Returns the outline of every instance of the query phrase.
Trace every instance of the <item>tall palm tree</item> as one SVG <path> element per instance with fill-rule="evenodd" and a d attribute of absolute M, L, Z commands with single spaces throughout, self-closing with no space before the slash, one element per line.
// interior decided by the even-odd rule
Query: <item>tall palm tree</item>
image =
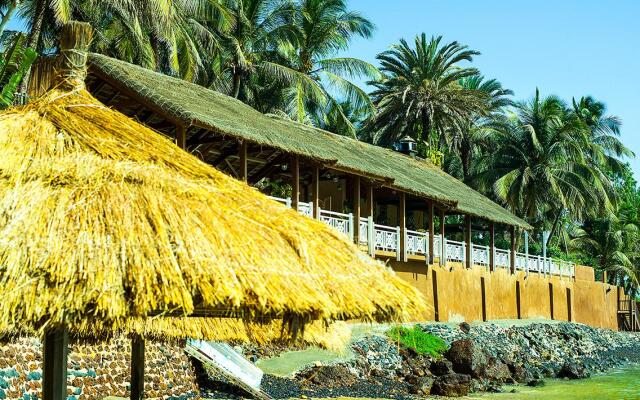
<path fill-rule="evenodd" d="M 590 165 L 584 151 L 589 147 L 589 133 L 562 100 L 553 96 L 541 98 L 538 89 L 531 102 L 518 103 L 515 114 L 495 121 L 492 128 L 492 151 L 483 155 L 475 181 L 481 189 L 493 192 L 499 200 L 515 213 L 535 224 L 544 224 L 547 216 L 552 215 L 552 236 L 562 216 L 568 214 L 578 219 L 610 208 L 613 189 L 610 180 L 597 166 Z"/>
<path fill-rule="evenodd" d="M 621 122 L 617 116 L 606 115 L 606 106 L 604 103 L 597 101 L 591 96 L 581 97 L 577 102 L 574 98 L 572 101 L 575 114 L 590 129 L 590 148 L 589 155 L 593 163 L 601 165 L 606 169 L 615 173 L 621 173 L 625 168 L 625 164 L 621 159 L 625 157 L 633 157 L 634 153 L 623 144 L 619 138 L 620 134 Z"/>
<path fill-rule="evenodd" d="M 472 160 L 482 148 L 487 148 L 488 127 L 491 123 L 493 117 L 502 112 L 504 108 L 514 104 L 509 97 L 514 94 L 511 90 L 503 88 L 501 83 L 494 79 L 487 80 L 481 75 L 475 75 L 463 78 L 459 82 L 460 86 L 466 90 L 471 91 L 477 91 L 485 95 L 487 106 L 484 113 L 475 115 L 473 119 L 467 122 L 462 129 L 449 129 L 445 137 L 448 149 L 450 154 L 455 156 L 459 161 L 462 174 L 462 180 L 466 183 L 470 183 Z"/>
<path fill-rule="evenodd" d="M 374 29 L 373 24 L 358 13 L 348 10 L 345 0 L 301 0 L 297 5 L 297 40 L 282 48 L 280 52 L 288 65 L 269 64 L 271 71 L 289 83 L 285 92 L 285 111 L 293 118 L 301 122 L 312 122 L 315 115 L 332 111 L 336 115 L 324 117 L 338 119 L 336 123 L 343 126 L 345 134 L 355 137 L 356 128 L 339 104 L 347 101 L 357 113 L 373 113 L 374 107 L 367 93 L 350 80 L 358 78 L 375 79 L 380 77 L 378 70 L 371 64 L 356 58 L 336 56 L 338 52 L 346 50 L 353 37 L 370 37 Z"/>
<path fill-rule="evenodd" d="M 474 56 L 480 54 L 456 42 L 442 44 L 442 36 L 429 39 L 424 33 L 415 38 L 414 48 L 410 46 L 404 39 L 390 49 L 378 55 L 384 78 L 371 83 L 376 89 L 371 93 L 374 101 L 379 110 L 369 125 L 375 143 L 390 145 L 393 141 L 408 135 L 419 140 L 429 140 L 433 131 L 437 141 L 443 140 L 447 129 L 462 131 L 477 115 L 482 115 L 486 112 L 487 104 L 486 94 L 478 90 L 464 88 L 459 80 L 480 74 L 477 69 L 458 65 L 464 61 L 472 61 Z"/>

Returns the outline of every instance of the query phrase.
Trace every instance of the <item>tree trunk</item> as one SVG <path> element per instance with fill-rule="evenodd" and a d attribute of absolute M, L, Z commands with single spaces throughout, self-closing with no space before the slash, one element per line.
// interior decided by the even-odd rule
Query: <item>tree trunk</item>
<path fill-rule="evenodd" d="M 8 22 L 11 18 L 15 12 L 19 4 L 19 0 L 14 0 L 8 7 L 8 8 L 5 14 L 0 22 L 0 35 L 1 37 L 3 33 Z"/>
<path fill-rule="evenodd" d="M 428 141 L 426 142 L 429 143 L 429 136 L 431 129 L 431 123 L 426 111 L 423 111 L 422 114 L 422 138 L 420 138 L 424 141 Z"/>
<path fill-rule="evenodd" d="M 232 91 L 231 96 L 235 98 L 239 97 L 241 78 L 237 65 L 234 68 L 232 80 Z"/>
<path fill-rule="evenodd" d="M 554 222 L 548 238 L 546 244 L 547 249 L 548 247 L 552 237 L 553 237 L 556 230 L 563 210 L 559 210 L 554 220 Z"/>
<path fill-rule="evenodd" d="M 461 147 L 460 154 L 462 164 L 463 176 L 463 182 L 468 183 L 470 164 L 470 157 L 471 149 L 467 142 L 463 142 Z"/>
<path fill-rule="evenodd" d="M 48 0 L 37 0 L 35 11 L 31 24 L 31 29 L 27 38 L 26 46 L 34 50 L 38 51 L 41 37 L 42 28 L 44 21 L 45 12 L 48 4 Z M 28 90 L 31 72 L 31 67 L 26 72 L 18 89 L 18 93 L 22 94 L 26 94 Z"/>

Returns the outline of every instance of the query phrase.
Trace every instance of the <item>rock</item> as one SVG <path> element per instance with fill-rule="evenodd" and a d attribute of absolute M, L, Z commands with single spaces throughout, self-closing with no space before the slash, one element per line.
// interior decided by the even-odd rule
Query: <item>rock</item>
<path fill-rule="evenodd" d="M 528 382 L 534 378 L 532 373 L 529 368 L 525 367 L 525 364 L 515 363 L 509 363 L 507 365 L 511 374 L 512 378 L 517 382 Z"/>
<path fill-rule="evenodd" d="M 489 362 L 482 372 L 482 376 L 486 379 L 493 383 L 507 383 L 513 381 L 509 368 L 506 364 L 501 361 L 494 358 L 490 358 Z"/>
<path fill-rule="evenodd" d="M 502 393 L 504 392 L 501 387 L 492 385 L 491 385 L 486 388 L 486 392 L 493 393 Z"/>
<path fill-rule="evenodd" d="M 430 372 L 437 376 L 447 375 L 453 372 L 453 365 L 450 360 L 445 359 L 441 359 L 435 361 L 431 363 L 430 368 Z"/>
<path fill-rule="evenodd" d="M 459 326 L 460 330 L 464 333 L 467 334 L 469 333 L 471 329 L 470 325 L 466 322 L 461 322 Z"/>
<path fill-rule="evenodd" d="M 428 396 L 430 394 L 433 384 L 435 380 L 433 377 L 428 377 L 419 377 L 416 383 L 411 386 L 410 391 L 411 394 Z"/>
<path fill-rule="evenodd" d="M 541 379 L 535 379 L 528 382 L 527 381 L 527 386 L 532 387 L 540 387 L 545 385 L 545 381 Z"/>
<path fill-rule="evenodd" d="M 358 380 L 356 375 L 353 374 L 347 366 L 340 364 L 336 364 L 334 365 L 329 365 L 315 366 L 307 369 L 299 374 L 298 374 L 297 378 L 315 385 L 326 387 L 334 387 L 349 386 L 353 384 Z"/>
<path fill-rule="evenodd" d="M 453 342 L 449 350 L 445 353 L 445 357 L 450 360 L 453 366 L 453 370 L 458 373 L 471 375 L 473 377 L 481 377 L 488 363 L 487 357 L 480 348 L 470 339 L 462 339 Z"/>
<path fill-rule="evenodd" d="M 573 363 L 565 363 L 560 370 L 557 375 L 560 378 L 575 379 L 579 379 L 588 378 L 590 375 L 584 366 Z"/>
<path fill-rule="evenodd" d="M 431 394 L 435 395 L 451 397 L 460 397 L 465 396 L 469 393 L 471 386 L 471 378 L 469 375 L 454 373 L 444 375 L 436 378 L 431 389 Z"/>

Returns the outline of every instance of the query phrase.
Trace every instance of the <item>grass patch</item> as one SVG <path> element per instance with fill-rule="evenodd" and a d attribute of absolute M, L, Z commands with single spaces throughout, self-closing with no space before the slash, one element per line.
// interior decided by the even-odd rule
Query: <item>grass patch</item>
<path fill-rule="evenodd" d="M 418 354 L 429 355 L 437 358 L 441 357 L 448 347 L 442 339 L 434 335 L 424 332 L 417 326 L 413 326 L 413 328 L 408 328 L 401 326 L 396 326 L 387 331 L 386 335 L 390 338 L 406 347 L 415 350 Z"/>

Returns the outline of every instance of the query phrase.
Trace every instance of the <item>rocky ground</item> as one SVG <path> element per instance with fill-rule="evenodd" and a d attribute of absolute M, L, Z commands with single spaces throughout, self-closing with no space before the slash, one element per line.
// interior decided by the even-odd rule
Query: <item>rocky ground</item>
<path fill-rule="evenodd" d="M 493 324 L 469 325 L 420 324 L 421 329 L 444 339 L 451 348 L 439 359 L 417 354 L 381 336 L 367 336 L 352 343 L 353 356 L 350 360 L 326 365 L 317 364 L 300 371 L 291 379 L 265 375 L 262 388 L 274 398 L 309 397 L 367 397 L 405 399 L 434 395 L 457 397 L 476 391 L 501 391 L 503 384 L 543 385 L 546 378 L 579 379 L 630 362 L 640 362 L 640 335 L 596 329 L 582 325 L 569 323 L 547 324 L 540 323 L 523 326 L 501 327 Z M 200 380 L 204 398 L 239 398 L 245 395 L 230 387 L 208 379 Z"/>

